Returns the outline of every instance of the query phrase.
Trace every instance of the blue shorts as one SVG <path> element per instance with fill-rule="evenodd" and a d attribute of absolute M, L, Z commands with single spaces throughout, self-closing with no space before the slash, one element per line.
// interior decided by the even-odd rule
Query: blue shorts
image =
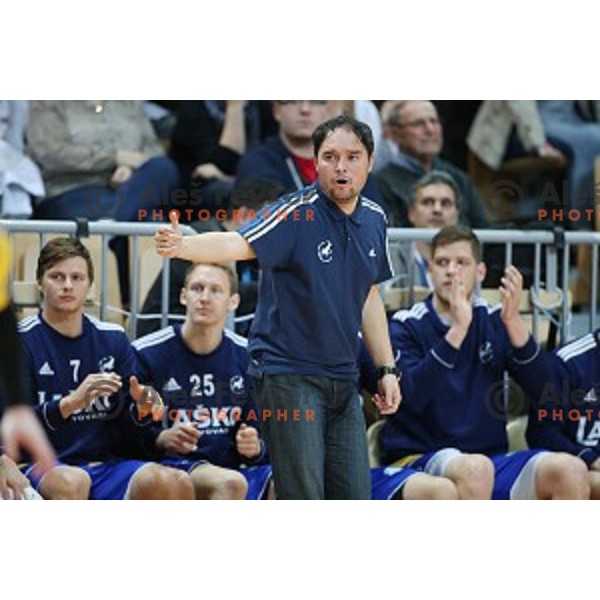
<path fill-rule="evenodd" d="M 270 465 L 257 466 L 237 469 L 245 478 L 248 484 L 248 489 L 245 500 L 258 500 L 265 499 L 268 489 L 268 485 L 272 477 L 272 470 Z M 182 470 L 191 473 L 195 468 L 204 464 L 212 464 L 205 460 L 193 460 L 181 458 L 183 459 L 165 459 L 160 461 L 160 464 L 166 466 Z"/>
<path fill-rule="evenodd" d="M 491 457 L 495 470 L 495 479 L 492 499 L 510 500 L 514 499 L 537 499 L 535 484 L 535 478 L 539 462 L 548 451 L 537 449 L 535 450 L 523 450 Z"/>
<path fill-rule="evenodd" d="M 95 463 L 75 465 L 68 465 L 59 462 L 54 466 L 59 467 L 69 466 L 79 468 L 88 473 L 91 479 L 90 500 L 119 500 L 128 498 L 129 488 L 131 480 L 138 470 L 150 463 L 137 460 L 123 460 L 121 461 L 112 461 L 101 463 Z M 23 468 L 23 473 L 29 478 L 35 490 L 39 491 L 41 479 L 33 473 L 34 464 Z"/>
<path fill-rule="evenodd" d="M 490 457 L 495 469 L 494 485 L 491 498 L 497 500 L 520 499 L 536 499 L 535 479 L 538 463 L 548 451 L 537 449 L 535 450 L 523 450 L 510 453 L 497 455 Z M 408 463 L 409 468 L 427 473 L 434 476 L 443 476 L 446 466 L 455 458 L 463 454 L 459 450 L 452 448 L 447 448 L 421 455 Z"/>
<path fill-rule="evenodd" d="M 371 478 L 372 500 L 390 500 L 402 489 L 410 477 L 419 473 L 419 472 L 411 468 L 389 466 L 383 467 L 371 468 Z"/>
<path fill-rule="evenodd" d="M 248 484 L 248 491 L 246 497 L 247 500 L 257 500 L 266 499 L 269 483 L 272 478 L 272 469 L 270 465 L 262 465 L 239 469 L 246 479 Z"/>

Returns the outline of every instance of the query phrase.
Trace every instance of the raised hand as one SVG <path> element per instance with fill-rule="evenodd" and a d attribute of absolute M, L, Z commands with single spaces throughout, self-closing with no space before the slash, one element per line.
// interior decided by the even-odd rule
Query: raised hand
<path fill-rule="evenodd" d="M 501 285 L 499 289 L 501 297 L 502 306 L 501 313 L 501 318 L 505 323 L 513 320 L 519 317 L 519 306 L 521 301 L 523 289 L 523 279 L 521 274 L 516 267 L 510 265 L 505 270 L 504 275 L 501 279 Z"/>
<path fill-rule="evenodd" d="M 519 311 L 523 290 L 523 279 L 521 274 L 516 267 L 510 266 L 505 269 L 504 277 L 501 278 L 500 292 L 502 305 L 501 313 L 501 317 L 512 345 L 517 348 L 523 347 L 528 341 L 530 334 L 528 327 L 520 316 Z"/>
<path fill-rule="evenodd" d="M 178 220 L 178 216 L 175 211 L 171 211 L 169 215 L 171 222 L 170 226 L 160 227 L 155 234 L 155 247 L 158 254 L 164 257 L 171 258 L 176 258 L 181 257 L 183 237 Z"/>

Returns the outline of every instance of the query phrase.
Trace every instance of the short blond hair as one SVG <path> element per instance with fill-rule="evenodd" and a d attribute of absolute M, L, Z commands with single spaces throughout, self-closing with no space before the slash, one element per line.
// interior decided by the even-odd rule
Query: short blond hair
<path fill-rule="evenodd" d="M 209 266 L 218 268 L 223 270 L 227 275 L 230 287 L 230 296 L 239 293 L 239 283 L 237 274 L 234 266 L 230 263 L 204 263 L 198 262 L 196 263 L 192 263 L 188 268 L 185 275 L 183 287 L 187 288 L 191 275 L 196 268 L 200 266 Z"/>

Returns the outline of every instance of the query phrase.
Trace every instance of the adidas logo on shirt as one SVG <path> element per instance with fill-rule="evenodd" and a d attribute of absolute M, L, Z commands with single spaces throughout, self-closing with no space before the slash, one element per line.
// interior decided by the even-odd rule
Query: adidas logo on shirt
<path fill-rule="evenodd" d="M 181 387 L 175 379 L 175 378 L 171 377 L 167 383 L 163 386 L 163 391 L 177 391 L 182 389 Z"/>
<path fill-rule="evenodd" d="M 55 375 L 54 371 L 53 371 L 48 362 L 45 362 L 42 366 L 38 372 L 39 375 L 50 376 L 51 376 Z"/>

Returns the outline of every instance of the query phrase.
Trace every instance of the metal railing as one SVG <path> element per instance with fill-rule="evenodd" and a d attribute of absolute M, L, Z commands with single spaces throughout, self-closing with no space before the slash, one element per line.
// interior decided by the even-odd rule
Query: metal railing
<path fill-rule="evenodd" d="M 141 237 L 153 236 L 156 230 L 163 223 L 122 223 L 102 221 L 22 221 L 0 220 L 0 227 L 7 231 L 9 236 L 19 233 L 35 233 L 40 235 L 40 248 L 50 236 L 61 235 L 79 236 L 84 241 L 87 236 L 101 236 L 99 298 L 99 317 L 105 320 L 109 312 L 119 312 L 128 317 L 128 334 L 134 336 L 139 319 L 160 317 L 163 328 L 170 318 L 181 318 L 181 315 L 169 315 L 169 283 L 170 261 L 164 258 L 162 273 L 161 315 L 141 315 L 139 311 L 140 256 L 139 243 Z M 589 323 L 590 330 L 596 329 L 598 292 L 597 294 L 598 248 L 600 244 L 600 233 L 585 232 L 500 230 L 475 230 L 475 232 L 483 244 L 504 244 L 505 266 L 512 263 L 514 245 L 528 245 L 534 248 L 534 274 L 532 288 L 533 321 L 534 335 L 539 317 L 546 309 L 535 302 L 535 298 L 542 290 L 562 292 L 560 306 L 552 308 L 559 311 L 560 340 L 564 343 L 570 336 L 570 309 L 568 300 L 570 247 L 578 245 L 588 245 L 592 247 L 590 312 Z M 118 307 L 110 306 L 107 300 L 109 282 L 107 265 L 109 253 L 109 242 L 112 236 L 128 236 L 130 240 L 130 282 L 131 300 L 129 310 L 122 310 Z M 414 253 L 416 241 L 431 241 L 437 230 L 425 229 L 389 229 L 389 236 L 391 253 L 400 244 L 410 244 L 410 251 Z M 413 290 L 415 280 L 414 261 L 410 260 L 406 286 Z M 185 234 L 196 234 L 191 227 L 181 226 Z M 545 261 L 545 278 L 541 281 L 542 257 Z"/>
<path fill-rule="evenodd" d="M 169 291 L 170 260 L 164 258 L 162 272 L 161 311 L 160 315 L 140 315 L 139 296 L 140 270 L 140 259 L 139 241 L 141 237 L 151 237 L 163 223 L 122 223 L 103 221 L 88 222 L 84 220 L 72 221 L 59 220 L 53 221 L 22 221 L 0 220 L 0 228 L 6 231 L 10 238 L 18 233 L 31 233 L 38 234 L 40 247 L 50 238 L 59 235 L 77 236 L 85 243 L 85 239 L 92 236 L 100 236 L 101 243 L 100 265 L 93 265 L 100 273 L 98 306 L 100 319 L 105 321 L 109 312 L 118 313 L 128 318 L 127 330 L 130 337 L 134 337 L 137 327 L 137 321 L 141 318 L 161 318 L 161 328 L 167 325 L 169 318 L 177 318 L 181 315 L 169 315 Z M 130 241 L 130 308 L 127 310 L 108 304 L 108 287 L 116 282 L 109 282 L 108 264 L 109 242 L 113 236 L 128 236 Z M 192 234 L 196 233 L 191 227 L 181 226 L 184 234 Z M 13 264 L 11 281 L 14 286 L 15 279 L 15 265 Z"/>

